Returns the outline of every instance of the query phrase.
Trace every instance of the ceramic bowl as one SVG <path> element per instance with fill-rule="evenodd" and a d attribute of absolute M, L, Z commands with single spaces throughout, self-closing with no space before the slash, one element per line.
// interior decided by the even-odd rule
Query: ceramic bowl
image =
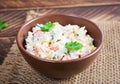
<path fill-rule="evenodd" d="M 101 31 L 96 24 L 89 20 L 85 18 L 81 17 L 74 16 L 72 15 L 56 14 L 48 14 L 46 15 L 40 16 L 34 19 L 27 22 L 22 26 L 18 32 L 16 39 L 18 47 L 22 54 L 24 58 L 31 66 L 33 68 L 37 71 L 49 77 L 56 78 L 65 78 L 73 76 L 81 72 L 87 68 L 95 59 L 97 56 L 97 55 L 101 48 L 103 41 L 103 36 Z M 63 61 L 55 61 L 43 59 L 36 56 L 32 55 L 28 52 L 26 51 L 24 45 L 25 47 L 25 38 L 27 37 L 28 31 L 29 31 L 38 23 L 45 23 L 49 21 L 54 22 L 58 22 L 63 25 L 72 24 L 78 25 L 81 26 L 85 26 L 88 32 L 93 39 L 94 37 L 94 45 L 96 46 L 96 50 L 89 54 L 85 56 L 78 59 Z"/>

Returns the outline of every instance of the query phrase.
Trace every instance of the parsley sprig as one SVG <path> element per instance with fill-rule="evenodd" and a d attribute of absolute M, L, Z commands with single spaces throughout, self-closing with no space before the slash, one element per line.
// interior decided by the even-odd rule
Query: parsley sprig
<path fill-rule="evenodd" d="M 72 42 L 66 42 L 65 47 L 68 51 L 68 52 L 71 51 L 77 51 L 83 47 L 82 44 L 76 41 L 75 42 L 71 41 Z"/>
<path fill-rule="evenodd" d="M 3 23 L 3 19 L 1 17 L 0 20 L 0 31 L 3 29 L 8 27 L 8 24 L 7 23 Z"/>
<path fill-rule="evenodd" d="M 45 23 L 41 28 L 40 26 L 41 31 L 46 32 L 48 32 L 53 29 L 55 25 L 51 22 L 49 22 Z"/>

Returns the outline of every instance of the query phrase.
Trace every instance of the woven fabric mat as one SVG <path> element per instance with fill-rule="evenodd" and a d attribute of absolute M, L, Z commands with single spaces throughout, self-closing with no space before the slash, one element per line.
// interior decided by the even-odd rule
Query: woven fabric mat
<path fill-rule="evenodd" d="M 96 60 L 84 71 L 73 77 L 65 79 L 58 80 L 56 79 L 49 78 L 37 72 L 29 66 L 29 65 L 24 59 L 19 51 L 15 41 L 11 48 L 8 54 L 7 53 L 7 57 L 4 62 L 3 65 L 0 66 L 0 84 L 9 84 L 7 83 L 14 84 L 120 84 L 120 48 L 119 50 L 120 42 L 120 22 L 110 21 L 108 22 L 97 22 L 98 27 L 99 26 L 103 33 L 104 37 L 104 43 L 102 49 L 99 54 Z M 28 16 L 27 19 L 28 21 L 28 18 L 33 18 L 32 16 Z M 36 15 L 34 12 L 33 16 Z"/>

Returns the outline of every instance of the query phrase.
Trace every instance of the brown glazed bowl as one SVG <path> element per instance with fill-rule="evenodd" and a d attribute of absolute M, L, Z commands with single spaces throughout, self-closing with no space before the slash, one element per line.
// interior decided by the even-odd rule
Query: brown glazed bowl
<path fill-rule="evenodd" d="M 49 15 L 44 15 L 36 18 L 26 23 L 22 26 L 18 32 L 16 39 L 18 47 L 22 54 L 25 60 L 37 71 L 49 77 L 56 78 L 65 78 L 70 77 L 74 75 L 79 73 L 87 68 L 94 60 L 97 56 L 97 55 L 101 48 L 103 42 L 103 38 L 102 33 L 96 24 L 95 24 L 89 20 L 86 19 L 82 17 L 73 16 L 73 15 L 56 14 L 47 14 Z M 24 47 L 25 45 L 25 39 L 27 36 L 28 31 L 29 31 L 38 23 L 45 23 L 49 21 L 54 22 L 58 22 L 63 25 L 72 24 L 78 25 L 81 26 L 85 26 L 88 32 L 94 40 L 94 45 L 96 46 L 96 50 L 93 52 L 85 56 L 78 59 L 63 61 L 56 61 L 48 60 L 36 57 L 37 56 L 32 55 L 28 52 L 26 51 Z"/>

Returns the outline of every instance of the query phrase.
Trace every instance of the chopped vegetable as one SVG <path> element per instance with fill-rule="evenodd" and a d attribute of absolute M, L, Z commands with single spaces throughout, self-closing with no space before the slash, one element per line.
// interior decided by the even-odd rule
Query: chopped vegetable
<path fill-rule="evenodd" d="M 41 30 L 41 31 L 46 32 L 50 32 L 48 31 L 52 30 L 55 25 L 53 23 L 49 22 L 45 23 L 41 28 L 40 26 Z"/>
<path fill-rule="evenodd" d="M 55 54 L 53 57 L 53 59 L 58 59 L 57 55 Z"/>
<path fill-rule="evenodd" d="M 75 41 L 75 42 L 70 41 L 72 42 L 67 42 L 65 45 L 65 49 L 66 47 L 68 51 L 76 51 L 82 48 L 82 44 L 78 42 Z"/>
<path fill-rule="evenodd" d="M 3 23 L 3 19 L 1 17 L 0 20 L 0 31 L 3 29 L 8 27 L 8 24 L 7 23 Z"/>
<path fill-rule="evenodd" d="M 59 49 L 58 46 L 52 46 L 50 49 L 55 51 Z"/>

